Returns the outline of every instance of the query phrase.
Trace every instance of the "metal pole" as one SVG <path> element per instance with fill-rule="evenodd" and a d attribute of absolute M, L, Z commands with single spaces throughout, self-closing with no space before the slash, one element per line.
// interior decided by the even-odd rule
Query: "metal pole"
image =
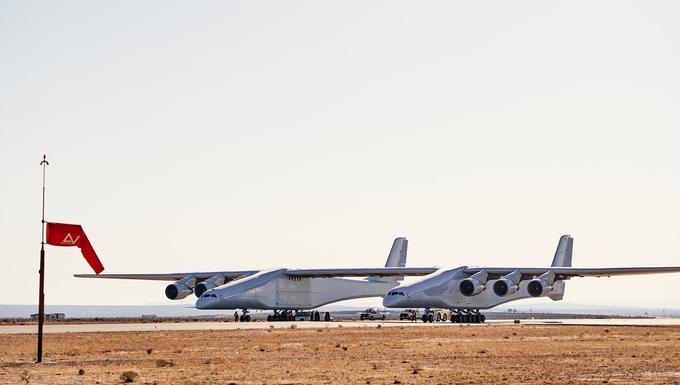
<path fill-rule="evenodd" d="M 43 168 L 42 200 L 41 240 L 40 260 L 39 277 L 39 300 L 38 323 L 38 333 L 37 352 L 36 363 L 42 363 L 42 353 L 43 349 L 42 345 L 43 335 L 43 327 L 45 314 L 44 313 L 44 287 L 45 265 L 45 252 L 44 248 L 45 242 L 45 174 L 46 166 L 50 164 L 46 161 L 46 155 L 43 155 L 43 159 L 40 164 Z"/>

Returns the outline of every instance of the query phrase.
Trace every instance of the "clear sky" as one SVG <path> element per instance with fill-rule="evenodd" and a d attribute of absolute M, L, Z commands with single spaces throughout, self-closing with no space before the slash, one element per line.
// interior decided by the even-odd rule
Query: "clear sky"
<path fill-rule="evenodd" d="M 41 155 L 48 153 L 47 220 L 82 224 L 109 273 L 248 269 L 271 267 L 381 267 L 394 236 L 410 237 L 409 265 L 506 265 L 539 266 L 549 264 L 560 234 L 575 235 L 575 266 L 680 265 L 680 4 L 670 1 L 476 1 L 472 2 L 362 1 L 212 1 L 198 2 L 142 1 L 1 1 L 0 8 L 0 303 L 36 303 L 40 233 Z M 130 304 L 165 303 L 164 283 L 78 280 L 71 274 L 90 271 L 76 248 L 47 248 L 47 302 L 58 304 Z M 566 300 L 572 303 L 679 306 L 680 274 L 606 279 L 574 279 L 567 284 Z"/>

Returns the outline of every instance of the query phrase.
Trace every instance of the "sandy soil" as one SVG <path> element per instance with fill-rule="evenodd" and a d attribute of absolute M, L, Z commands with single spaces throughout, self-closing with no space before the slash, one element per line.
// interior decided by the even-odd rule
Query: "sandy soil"
<path fill-rule="evenodd" d="M 0 335 L 0 384 L 122 384 L 121 373 L 131 370 L 138 375 L 132 382 L 140 384 L 337 384 L 351 383 L 372 384 L 575 384 L 626 384 L 631 383 L 680 384 L 680 326 L 652 327 L 548 326 L 509 325 L 505 326 L 466 326 L 439 328 L 341 328 L 205 331 L 180 331 L 50 334 L 45 336 L 45 365 L 32 364 L 35 347 L 35 335 Z"/>

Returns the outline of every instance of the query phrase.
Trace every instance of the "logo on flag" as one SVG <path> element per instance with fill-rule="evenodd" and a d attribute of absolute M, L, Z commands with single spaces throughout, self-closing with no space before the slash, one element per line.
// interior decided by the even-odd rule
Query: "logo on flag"
<path fill-rule="evenodd" d="M 80 237 L 78 234 L 74 240 L 70 233 L 67 233 L 66 237 L 61 241 L 61 245 L 75 246 Z"/>

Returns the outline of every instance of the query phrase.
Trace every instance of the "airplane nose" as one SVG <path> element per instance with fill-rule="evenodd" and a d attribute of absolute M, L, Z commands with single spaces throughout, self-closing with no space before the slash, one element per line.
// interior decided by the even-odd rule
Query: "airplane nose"
<path fill-rule="evenodd" d="M 392 298 L 388 296 L 387 296 L 383 298 L 383 306 L 386 307 L 394 307 L 394 298 Z"/>
<path fill-rule="evenodd" d="M 196 302 L 196 308 L 201 309 L 207 309 L 207 303 L 206 298 L 198 298 Z"/>
<path fill-rule="evenodd" d="M 196 304 L 196 308 L 201 309 L 213 309 L 217 302 L 218 302 L 216 298 L 215 298 L 204 296 L 197 298 Z"/>
<path fill-rule="evenodd" d="M 403 290 L 393 290 L 388 293 L 383 299 L 383 307 L 402 307 L 402 305 L 405 301 L 406 297 Z"/>

